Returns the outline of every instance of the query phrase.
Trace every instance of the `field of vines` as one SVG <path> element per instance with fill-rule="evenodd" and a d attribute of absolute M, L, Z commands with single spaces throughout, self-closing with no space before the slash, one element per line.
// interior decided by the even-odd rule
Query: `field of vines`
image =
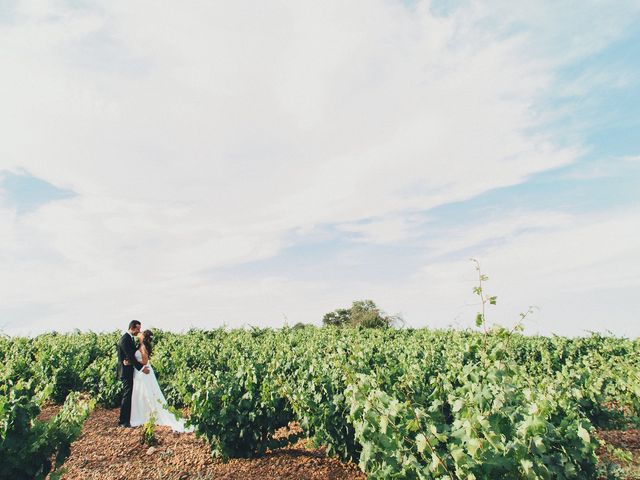
<path fill-rule="evenodd" d="M 370 479 L 596 479 L 607 475 L 597 457 L 594 429 L 619 428 L 637 424 L 640 411 L 640 341 L 596 335 L 579 338 L 525 336 L 503 330 L 484 332 L 444 330 L 304 327 L 300 328 L 192 331 L 183 334 L 155 331 L 155 349 L 151 360 L 170 406 L 189 411 L 189 422 L 210 445 L 213 454 L 224 458 L 254 456 L 279 445 L 271 436 L 278 429 L 295 420 L 314 444 L 325 446 L 328 454 L 357 463 Z M 120 334 L 75 333 L 65 334 L 48 333 L 32 338 L 0 337 L 0 477 L 16 479 L 36 478 L 66 456 L 68 447 L 94 403 L 108 407 L 119 405 L 120 385 L 115 376 L 115 346 Z M 35 419 L 44 400 L 65 404 L 60 413 L 47 423 Z"/>

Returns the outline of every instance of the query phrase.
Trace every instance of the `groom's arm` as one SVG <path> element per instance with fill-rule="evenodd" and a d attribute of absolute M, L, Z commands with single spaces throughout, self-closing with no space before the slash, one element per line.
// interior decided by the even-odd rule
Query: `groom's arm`
<path fill-rule="evenodd" d="M 136 369 L 140 371 L 144 367 L 135 357 L 135 346 L 132 341 L 130 337 L 129 338 L 123 337 L 124 341 L 122 343 L 123 351 L 125 355 L 125 359 L 127 360 L 129 365 L 133 365 Z"/>

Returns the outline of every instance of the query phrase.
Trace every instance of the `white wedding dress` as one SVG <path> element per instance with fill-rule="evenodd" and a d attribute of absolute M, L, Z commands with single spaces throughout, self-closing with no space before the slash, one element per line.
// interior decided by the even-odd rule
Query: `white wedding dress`
<path fill-rule="evenodd" d="M 150 371 L 146 374 L 134 368 L 134 373 L 130 419 L 130 423 L 133 427 L 142 425 L 148 421 L 153 412 L 155 414 L 155 424 L 169 426 L 176 432 L 193 432 L 193 427 L 185 428 L 185 420 L 176 418 L 166 407 L 167 403 L 158 383 L 153 369 L 150 363 L 146 364 Z M 139 362 L 143 361 L 141 353 L 138 349 L 135 353 L 135 357 Z"/>

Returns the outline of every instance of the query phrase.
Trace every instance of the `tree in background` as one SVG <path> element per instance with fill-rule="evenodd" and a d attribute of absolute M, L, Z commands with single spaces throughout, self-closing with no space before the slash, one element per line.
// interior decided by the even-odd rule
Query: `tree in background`
<path fill-rule="evenodd" d="M 396 322 L 401 320 L 399 316 L 390 316 L 381 311 L 372 300 L 361 300 L 353 302 L 351 308 L 347 309 L 341 308 L 335 310 L 324 315 L 323 320 L 323 325 L 342 326 L 361 326 L 369 328 L 389 328 Z"/>
<path fill-rule="evenodd" d="M 323 318 L 323 325 L 342 326 L 350 324 L 351 313 L 351 309 L 347 309 L 339 308 L 332 312 L 326 313 Z"/>

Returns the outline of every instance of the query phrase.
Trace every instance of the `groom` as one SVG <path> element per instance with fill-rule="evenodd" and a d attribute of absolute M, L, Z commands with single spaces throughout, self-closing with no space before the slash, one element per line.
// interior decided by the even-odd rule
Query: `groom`
<path fill-rule="evenodd" d="M 135 336 L 140 332 L 141 324 L 138 320 L 132 320 L 129 324 L 128 331 L 122 336 L 117 345 L 117 354 L 118 358 L 117 373 L 117 377 L 123 384 L 123 395 L 120 408 L 119 427 L 130 427 L 130 420 L 131 404 L 133 384 L 133 367 L 146 374 L 149 374 L 149 368 L 141 364 L 135 357 Z"/>

